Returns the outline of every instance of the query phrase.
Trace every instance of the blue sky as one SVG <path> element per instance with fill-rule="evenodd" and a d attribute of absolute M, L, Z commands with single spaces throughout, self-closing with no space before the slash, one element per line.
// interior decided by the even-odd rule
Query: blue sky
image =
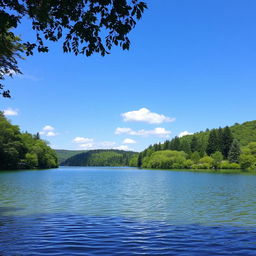
<path fill-rule="evenodd" d="M 42 138 L 48 140 L 53 148 L 63 149 L 116 148 L 128 148 L 138 151 L 142 150 L 150 144 L 174 137 L 185 131 L 192 133 L 210 128 L 229 125 L 255 119 L 256 107 L 256 21 L 255 16 L 256 4 L 254 0 L 241 1 L 235 0 L 195 0 L 171 0 L 148 1 L 149 8 L 130 36 L 132 43 L 130 51 L 123 51 L 117 48 L 107 57 L 94 56 L 89 58 L 62 53 L 61 44 L 51 44 L 49 54 L 36 54 L 19 63 L 25 75 L 6 80 L 6 87 L 11 88 L 12 99 L 0 99 L 0 109 L 17 111 L 17 115 L 7 116 L 15 124 L 20 125 L 21 129 L 32 133 L 41 132 Z M 24 39 L 31 38 L 32 34 L 28 26 L 23 26 L 19 32 Z M 130 128 L 121 130 L 116 128 Z"/>

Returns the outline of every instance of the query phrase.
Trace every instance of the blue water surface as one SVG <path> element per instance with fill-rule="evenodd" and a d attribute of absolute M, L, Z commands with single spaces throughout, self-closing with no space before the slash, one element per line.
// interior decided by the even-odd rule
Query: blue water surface
<path fill-rule="evenodd" d="M 131 168 L 110 168 L 96 167 L 92 168 L 65 167 L 57 169 L 36 171 L 0 171 L 0 255 L 256 255 L 256 176 L 236 174 L 218 174 L 174 171 L 142 170 Z"/>

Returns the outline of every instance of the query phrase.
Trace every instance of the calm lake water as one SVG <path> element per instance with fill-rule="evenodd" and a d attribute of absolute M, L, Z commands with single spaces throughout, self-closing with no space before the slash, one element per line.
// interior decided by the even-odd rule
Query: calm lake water
<path fill-rule="evenodd" d="M 89 168 L 65 167 L 58 169 L 39 171 L 0 172 L 0 255 L 147 255 L 256 255 L 256 176 L 251 175 L 196 173 L 190 172 L 141 170 L 130 168 Z"/>

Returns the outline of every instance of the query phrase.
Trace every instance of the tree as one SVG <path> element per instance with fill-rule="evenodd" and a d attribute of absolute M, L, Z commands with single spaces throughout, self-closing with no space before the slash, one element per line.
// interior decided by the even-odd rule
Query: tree
<path fill-rule="evenodd" d="M 214 129 L 210 132 L 207 146 L 206 151 L 207 154 L 210 155 L 217 151 L 218 149 L 218 141 L 217 134 L 215 129 Z"/>
<path fill-rule="evenodd" d="M 180 149 L 180 138 L 176 136 L 173 140 L 173 145 L 171 146 L 173 146 L 172 150 L 179 151 Z"/>
<path fill-rule="evenodd" d="M 240 162 L 241 168 L 245 170 L 248 169 L 255 169 L 256 165 L 256 158 L 249 154 L 248 155 L 246 154 L 241 154 L 240 158 Z"/>
<path fill-rule="evenodd" d="M 36 41 L 24 42 L 22 44 L 26 49 L 26 54 L 31 56 L 36 48 L 38 52 L 48 52 L 49 50 L 45 42 L 48 41 L 56 42 L 60 40 L 63 41 L 63 52 L 72 52 L 76 55 L 83 54 L 90 56 L 95 53 L 99 53 L 103 56 L 108 53 L 114 45 L 119 46 L 124 50 L 128 50 L 130 46 L 130 41 L 128 37 L 129 32 L 135 27 L 137 21 L 141 18 L 144 11 L 147 7 L 146 3 L 139 0 L 133 0 L 128 2 L 125 0 L 108 0 L 100 1 L 88 0 L 84 1 L 80 0 L 53 0 L 49 1 L 45 0 L 40 1 L 36 0 L 22 0 L 18 1 L 2 0 L 0 3 L 0 33 L 2 38 L 0 42 L 1 58 L 8 60 L 11 63 L 1 62 L 0 69 L 4 76 L 10 72 L 19 72 L 17 65 L 17 56 L 13 48 L 17 43 L 14 36 L 9 39 L 9 34 L 4 31 L 10 28 L 17 28 L 24 19 L 31 21 L 31 29 L 35 31 Z M 3 85 L 0 86 L 1 94 L 6 97 L 10 96 L 9 92 L 3 90 Z"/>
<path fill-rule="evenodd" d="M 200 161 L 200 156 L 199 152 L 196 151 L 191 154 L 191 159 L 194 163 L 198 163 L 199 159 Z"/>
<path fill-rule="evenodd" d="M 242 169 L 245 169 L 256 170 L 256 142 L 252 142 L 247 145 L 247 146 L 242 148 L 242 152 L 240 156 L 240 164 Z"/>
<path fill-rule="evenodd" d="M 239 160 L 241 152 L 239 142 L 235 139 L 234 139 L 229 152 L 228 157 L 229 162 L 234 163 L 239 163 Z"/>
<path fill-rule="evenodd" d="M 168 140 L 167 139 L 164 143 L 162 148 L 164 149 L 162 150 L 166 150 L 170 148 L 170 141 Z"/>
<path fill-rule="evenodd" d="M 216 152 L 211 155 L 211 156 L 213 160 L 213 165 L 215 169 L 220 168 L 221 161 L 223 160 L 223 156 L 221 152 L 217 151 Z"/>
<path fill-rule="evenodd" d="M 222 153 L 225 159 L 229 158 L 228 157 L 229 152 L 233 141 L 233 136 L 229 127 L 227 126 L 223 129 L 222 136 Z"/>
<path fill-rule="evenodd" d="M 191 148 L 189 142 L 186 140 L 181 140 L 180 145 L 180 150 L 186 152 L 184 153 L 190 154 L 191 152 Z"/>
<path fill-rule="evenodd" d="M 220 126 L 219 129 L 217 131 L 218 147 L 218 151 L 222 152 L 223 150 L 223 140 L 222 142 L 223 134 L 223 130 Z"/>
<path fill-rule="evenodd" d="M 193 152 L 198 151 L 198 149 L 199 145 L 198 140 L 196 136 L 194 136 L 192 137 L 191 146 L 191 151 Z"/>
<path fill-rule="evenodd" d="M 45 142 L 28 133 L 21 133 L 19 127 L 10 123 L 3 114 L 4 113 L 0 112 L 0 170 L 12 169 L 33 168 L 48 168 L 57 167 L 57 159 L 55 151 L 50 148 Z"/>
<path fill-rule="evenodd" d="M 214 161 L 212 157 L 208 156 L 206 156 L 204 157 L 199 160 L 199 165 L 197 165 L 198 168 L 203 169 L 209 169 L 213 167 L 213 165 Z"/>
<path fill-rule="evenodd" d="M 6 24 L 4 27 L 0 26 L 0 82 L 5 79 L 5 75 L 12 77 L 14 73 L 18 74 L 19 72 L 21 75 L 21 71 L 18 67 L 18 59 L 22 59 L 21 53 L 22 54 L 23 53 L 25 49 L 23 44 L 20 43 L 21 39 L 13 34 L 14 33 L 10 32 L 9 28 Z M 4 84 L 0 83 L 0 94 L 4 97 L 10 98 L 10 91 L 4 89 Z M 0 24 L 1 22 L 1 13 L 0 11 Z"/>
<path fill-rule="evenodd" d="M 142 159 L 142 155 L 143 154 L 139 153 L 137 161 L 137 166 L 140 167 L 142 166 L 142 161 L 143 157 Z"/>

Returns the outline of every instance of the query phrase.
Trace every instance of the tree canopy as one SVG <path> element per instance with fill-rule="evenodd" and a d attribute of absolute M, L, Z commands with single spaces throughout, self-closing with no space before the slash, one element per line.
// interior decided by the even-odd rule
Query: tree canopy
<path fill-rule="evenodd" d="M 53 168 L 58 166 L 56 153 L 42 140 L 40 139 L 39 134 L 34 135 L 27 133 L 21 133 L 19 127 L 10 123 L 5 117 L 0 110 L 0 170 L 15 169 L 22 169 L 49 168 Z"/>
<path fill-rule="evenodd" d="M 90 56 L 95 53 L 99 53 L 103 56 L 109 53 L 113 45 L 119 46 L 124 50 L 128 50 L 130 46 L 130 41 L 128 37 L 129 32 L 133 29 L 147 7 L 145 2 L 138 0 L 71 0 L 19 0 L 2 0 L 0 3 L 0 33 L 1 37 L 0 44 L 0 80 L 4 75 L 8 75 L 14 72 L 20 72 L 17 65 L 18 59 L 18 52 L 24 47 L 27 55 L 32 55 L 34 50 L 41 52 L 48 52 L 49 50 L 46 41 L 58 42 L 61 39 L 64 52 L 72 52 L 76 55 L 83 54 Z M 9 29 L 16 28 L 25 20 L 29 20 L 31 25 L 31 29 L 35 31 L 35 40 L 31 42 L 20 42 L 14 34 L 10 35 Z M 4 89 L 3 85 L 0 85 L 0 93 L 5 97 L 10 97 L 9 91 Z"/>
<path fill-rule="evenodd" d="M 150 146 L 135 157 L 137 157 L 137 162 L 133 159 L 130 164 L 131 166 L 135 166 L 147 168 L 172 169 L 178 169 L 182 168 L 193 169 L 243 169 L 256 170 L 256 128 L 256 121 L 251 121 L 240 124 L 236 124 L 233 126 L 209 130 L 182 137 L 176 137 L 169 141 L 168 140 L 161 144 L 158 143 Z"/>

